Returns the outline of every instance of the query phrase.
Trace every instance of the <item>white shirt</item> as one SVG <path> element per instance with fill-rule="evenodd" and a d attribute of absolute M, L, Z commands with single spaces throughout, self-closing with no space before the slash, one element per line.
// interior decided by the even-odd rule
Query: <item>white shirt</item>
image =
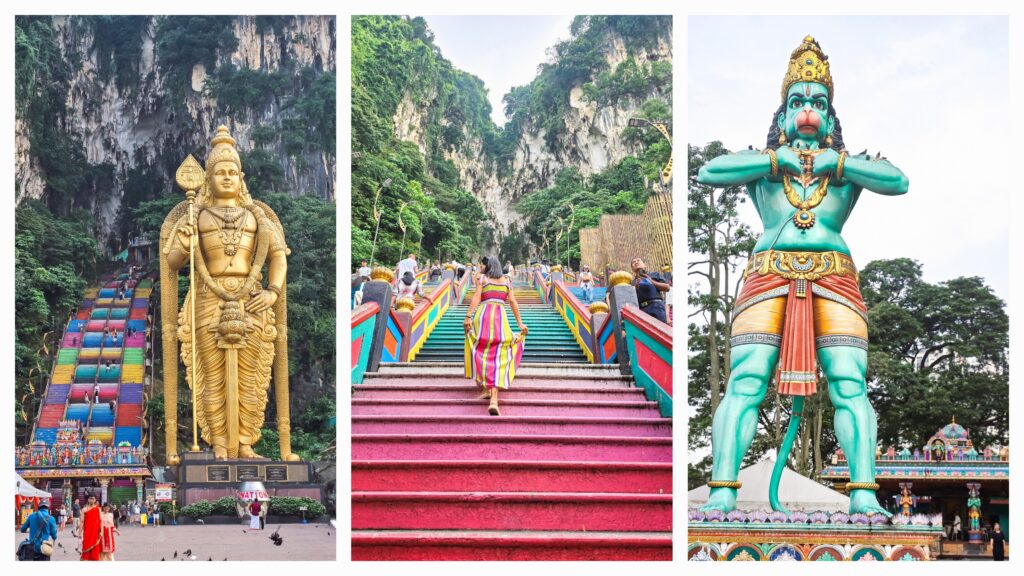
<path fill-rule="evenodd" d="M 363 266 L 357 269 L 357 276 L 362 277 L 369 277 L 371 273 L 371 268 L 368 266 Z"/>
<path fill-rule="evenodd" d="M 407 258 L 400 261 L 397 266 L 397 274 L 398 278 L 404 277 L 405 272 L 412 272 L 414 275 L 416 272 L 416 267 L 417 263 L 415 259 Z"/>

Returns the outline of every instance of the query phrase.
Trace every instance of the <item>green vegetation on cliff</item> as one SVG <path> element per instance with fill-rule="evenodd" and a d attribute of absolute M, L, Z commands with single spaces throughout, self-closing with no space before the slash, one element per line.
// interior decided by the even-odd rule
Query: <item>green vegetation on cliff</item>
<path fill-rule="evenodd" d="M 638 212 L 649 193 L 644 179 L 657 181 L 657 172 L 670 156 L 670 147 L 654 129 L 626 129 L 625 140 L 636 152 L 604 172 L 585 179 L 574 169 L 563 170 L 552 187 L 525 195 L 516 207 L 528 220 L 523 227 L 512 225 L 503 237 L 497 237 L 478 199 L 461 187 L 459 171 L 447 157 L 454 152 L 479 160 L 502 182 L 510 178 L 516 148 L 525 131 L 544 130 L 547 145 L 561 156 L 571 89 L 582 86 L 584 98 L 600 106 L 617 106 L 623 99 L 644 100 L 641 111 L 645 118 L 671 120 L 671 106 L 666 95 L 671 93 L 671 63 L 655 59 L 640 66 L 632 58 L 670 41 L 671 16 L 579 16 L 573 21 L 570 38 L 552 47 L 553 60 L 539 66 L 537 77 L 529 84 L 515 88 L 504 97 L 508 122 L 503 128 L 493 124 L 484 86 L 478 78 L 454 68 L 441 54 L 424 18 L 368 16 L 353 18 L 352 60 L 353 176 L 353 261 L 370 257 L 375 227 L 373 201 L 380 184 L 390 178 L 392 185 L 381 194 L 379 208 L 382 215 L 375 254 L 376 261 L 392 264 L 400 258 L 403 234 L 397 216 L 404 202 L 405 252 L 422 242 L 423 257 L 465 260 L 481 252 L 484 247 L 497 245 L 503 259 L 524 260 L 531 245 L 540 245 L 546 232 L 552 241 L 558 215 L 568 220 L 568 202 L 577 205 L 576 228 L 595 224 L 603 213 Z M 613 39 L 621 41 L 627 57 L 611 71 L 607 57 Z M 575 234 L 570 251 L 578 263 L 578 238 Z M 400 141 L 395 132 L 409 135 Z"/>
<path fill-rule="evenodd" d="M 468 192 L 459 187 L 459 172 L 443 153 L 463 147 L 466 133 L 481 136 L 496 130 L 489 117 L 491 109 L 481 80 L 454 68 L 440 54 L 423 19 L 380 16 L 353 17 L 352 36 L 352 136 L 353 164 L 352 186 L 353 260 L 370 259 L 376 221 L 373 214 L 374 194 L 386 179 L 392 184 L 381 194 L 378 209 L 382 215 L 374 260 L 391 264 L 399 261 L 403 236 L 398 219 L 402 203 L 408 204 L 401 217 L 406 227 L 404 252 L 421 244 L 425 258 L 465 259 L 476 253 L 490 238 L 482 223 L 486 216 L 480 203 Z M 425 115 L 424 151 L 414 143 L 396 139 L 393 118 L 404 98 L 409 98 L 417 113 Z"/>
<path fill-rule="evenodd" d="M 304 157 L 323 159 L 308 169 L 323 172 L 322 162 L 334 163 L 336 114 L 335 71 L 287 62 L 274 71 L 239 69 L 222 56 L 236 49 L 235 17 L 193 17 L 87 16 L 64 19 L 65 30 L 58 35 L 58 18 L 18 16 L 15 23 L 17 118 L 28 137 L 31 166 L 46 184 L 40 200 L 21 199 L 16 216 L 16 415 L 19 442 L 27 437 L 59 339 L 68 318 L 81 301 L 83 291 L 113 265 L 108 256 L 122 250 L 131 236 L 158 237 L 159 228 L 170 209 L 185 198 L 173 183 L 173 171 L 189 152 L 202 157 L 206 144 L 195 150 L 196 128 L 185 106 L 188 100 L 204 104 L 216 99 L 216 114 L 226 120 L 259 125 L 253 132 L 254 148 L 241 151 L 248 185 L 255 198 L 266 202 L 280 215 L 292 253 L 288 270 L 290 370 L 294 392 L 292 400 L 297 451 L 308 457 L 332 457 L 333 429 L 328 430 L 324 407 L 313 398 L 334 396 L 336 367 L 335 336 L 336 211 L 334 202 L 318 198 L 326 194 L 289 185 L 289 171 L 306 169 Z M 83 112 L 67 105 L 73 81 L 116 86 L 120 98 L 131 105 L 143 91 L 154 100 L 152 113 L 174 127 L 164 140 L 142 142 L 131 159 L 119 159 L 118 165 L 89 163 L 74 115 Z M 114 199 L 119 210 L 113 232 L 108 237 L 98 230 L 96 214 L 100 201 Z M 154 75 L 140 76 L 145 35 L 153 33 L 156 63 L 163 85 L 156 84 Z M 256 29 L 281 36 L 294 17 L 258 17 Z M 192 69 L 197 63 L 206 66 L 207 77 L 202 94 L 191 90 Z M 191 412 L 186 399 L 178 406 L 184 439 L 191 443 Z M 149 398 L 155 427 L 162 427 L 162 396 L 158 391 Z M 84 90 L 80 104 L 87 113 L 99 106 L 100 91 Z M 96 61 L 96 78 L 80 79 L 81 69 L 87 58 Z M 273 428 L 276 415 L 271 407 L 266 426 Z M 74 43 L 81 38 L 92 38 L 91 43 Z M 62 48 L 64 34 L 73 40 Z M 86 50 L 81 55 L 67 45 Z"/>

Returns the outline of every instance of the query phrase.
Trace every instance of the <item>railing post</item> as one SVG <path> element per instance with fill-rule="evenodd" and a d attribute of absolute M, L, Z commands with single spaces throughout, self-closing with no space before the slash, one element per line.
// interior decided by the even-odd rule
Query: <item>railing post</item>
<path fill-rule="evenodd" d="M 612 274 L 609 279 L 608 296 L 612 318 L 617 357 L 621 374 L 626 375 L 631 374 L 629 363 L 630 359 L 626 343 L 625 330 L 621 314 L 623 307 L 629 304 L 639 307 L 639 304 L 635 289 L 632 285 L 632 275 L 628 272 L 620 271 Z"/>
<path fill-rule="evenodd" d="M 411 339 L 412 317 L 412 312 L 415 307 L 415 301 L 411 298 L 400 298 L 396 303 L 395 317 L 399 330 L 403 335 L 399 350 L 399 361 L 403 362 L 407 362 L 409 358 L 409 353 L 411 346 Z"/>
<path fill-rule="evenodd" d="M 601 347 L 600 340 L 600 331 L 609 315 L 609 305 L 603 301 L 594 301 L 589 306 L 589 310 L 591 315 L 590 322 L 594 360 L 594 364 L 604 364 L 604 351 Z"/>
<path fill-rule="evenodd" d="M 366 283 L 363 287 L 363 297 L 362 302 L 374 302 L 378 304 L 379 308 L 374 329 L 367 372 L 376 372 L 379 368 L 383 347 L 384 335 L 387 329 L 387 322 L 390 311 L 390 307 L 393 296 L 391 285 L 394 275 L 390 269 L 378 266 L 371 271 L 371 281 Z"/>

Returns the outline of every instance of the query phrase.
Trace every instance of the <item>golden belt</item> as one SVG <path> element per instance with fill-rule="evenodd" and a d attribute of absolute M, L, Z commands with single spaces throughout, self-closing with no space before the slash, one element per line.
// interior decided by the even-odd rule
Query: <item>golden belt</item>
<path fill-rule="evenodd" d="M 744 278 L 753 273 L 761 275 L 775 274 L 789 280 L 798 280 L 813 281 L 831 275 L 851 275 L 856 278 L 857 272 L 854 262 L 848 255 L 835 251 L 813 252 L 795 252 L 771 250 L 756 253 L 749 259 L 744 274 Z"/>

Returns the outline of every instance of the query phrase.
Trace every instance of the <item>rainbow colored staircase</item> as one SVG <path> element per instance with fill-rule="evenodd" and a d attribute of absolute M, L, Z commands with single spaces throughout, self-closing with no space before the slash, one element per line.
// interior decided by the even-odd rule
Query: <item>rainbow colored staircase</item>
<path fill-rule="evenodd" d="M 523 361 L 511 390 L 501 392 L 501 417 L 487 415 L 487 401 L 478 399 L 480 389 L 464 376 L 462 323 L 467 306 L 452 306 L 434 328 L 413 362 L 382 363 L 377 372 L 366 372 L 352 399 L 352 559 L 357 560 L 672 560 L 672 423 L 617 364 L 591 364 L 556 309 L 545 305 L 536 289 L 518 282 L 514 286 L 524 321 L 530 329 Z"/>
<path fill-rule="evenodd" d="M 54 444 L 60 420 L 76 420 L 81 422 L 87 441 L 99 441 L 102 445 L 115 446 L 125 441 L 135 447 L 142 443 L 142 410 L 148 323 L 147 318 L 152 286 L 152 280 L 138 281 L 123 273 L 117 276 L 104 278 L 103 287 L 87 289 L 75 317 L 69 323 L 62 339 L 45 398 L 35 425 L 33 441 Z"/>

